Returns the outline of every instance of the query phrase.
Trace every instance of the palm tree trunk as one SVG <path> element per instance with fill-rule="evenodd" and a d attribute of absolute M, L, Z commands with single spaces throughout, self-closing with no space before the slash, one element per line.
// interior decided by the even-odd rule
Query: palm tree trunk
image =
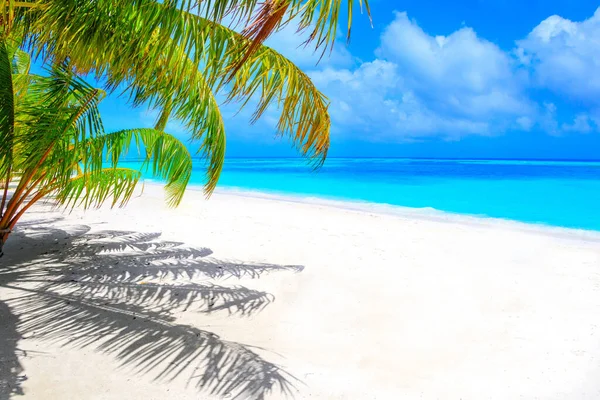
<path fill-rule="evenodd" d="M 0 229 L 0 257 L 4 256 L 3 255 L 3 247 L 10 234 L 10 230 L 6 229 Z"/>
<path fill-rule="evenodd" d="M 4 183 L 4 189 L 0 206 L 0 219 L 3 215 L 4 208 L 8 195 L 8 188 L 10 184 L 11 178 L 11 166 L 8 167 L 8 168 L 6 180 Z"/>

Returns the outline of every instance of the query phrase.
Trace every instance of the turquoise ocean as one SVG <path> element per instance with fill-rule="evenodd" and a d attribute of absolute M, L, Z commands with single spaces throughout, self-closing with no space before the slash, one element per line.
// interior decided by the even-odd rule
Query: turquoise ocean
<path fill-rule="evenodd" d="M 285 158 L 246 159 L 230 157 L 226 162 L 218 188 L 233 188 L 285 195 L 320 197 L 326 199 L 360 201 L 416 208 L 429 208 L 454 213 L 505 219 L 556 226 L 600 231 L 600 161 L 587 162 L 573 161 L 482 160 L 415 159 L 377 158 L 329 158 L 323 167 L 315 171 L 304 159 Z M 198 159 L 192 178 L 192 184 L 202 185 L 204 177 L 203 163 Z"/>

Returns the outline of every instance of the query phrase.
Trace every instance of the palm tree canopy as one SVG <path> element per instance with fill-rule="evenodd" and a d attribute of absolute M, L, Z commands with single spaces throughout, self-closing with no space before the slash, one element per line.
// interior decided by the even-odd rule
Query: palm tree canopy
<path fill-rule="evenodd" d="M 20 29 L 34 53 L 54 62 L 68 61 L 80 74 L 92 73 L 106 82 L 105 89 L 124 92 L 135 106 L 146 105 L 161 110 L 161 125 L 172 115 L 184 123 L 193 138 L 200 142 L 199 153 L 208 160 L 206 191 L 209 195 L 214 188 L 222 168 L 225 151 L 225 131 L 216 96 L 222 93 L 229 101 L 238 102 L 243 106 L 254 100 L 256 104 L 253 121 L 259 118 L 271 104 L 279 109 L 280 114 L 277 127 L 280 135 L 287 135 L 302 154 L 311 158 L 317 166 L 323 163 L 329 148 L 330 119 L 328 113 L 328 100 L 315 87 L 307 75 L 282 55 L 262 44 L 268 36 L 292 21 L 298 21 L 299 30 L 310 30 L 309 40 L 324 51 L 332 46 L 337 34 L 337 23 L 343 8 L 343 0 L 270 0 L 261 3 L 257 0 L 163 0 L 28 0 L 24 1 L 4 0 L 4 30 Z M 349 32 L 356 0 L 346 0 Z M 241 34 L 222 23 L 226 18 L 245 27 Z"/>
<path fill-rule="evenodd" d="M 104 91 L 93 87 L 76 75 L 66 63 L 55 64 L 44 76 L 29 73 L 29 55 L 18 48 L 18 40 L 0 40 L 0 139 L 1 143 L 0 164 L 3 192 L 0 209 L 0 232 L 4 241 L 22 214 L 39 199 L 51 194 L 60 203 L 66 205 L 82 204 L 86 207 L 99 206 L 110 200 L 113 206 L 127 203 L 143 172 L 120 167 L 120 158 L 134 147 L 145 157 L 145 165 L 150 166 L 153 173 L 166 181 L 168 203 L 175 206 L 180 202 L 192 172 L 192 158 L 186 147 L 175 137 L 157 129 L 130 129 L 106 134 L 97 106 L 104 96 Z M 7 192 L 10 181 L 17 185 L 12 193 Z"/>

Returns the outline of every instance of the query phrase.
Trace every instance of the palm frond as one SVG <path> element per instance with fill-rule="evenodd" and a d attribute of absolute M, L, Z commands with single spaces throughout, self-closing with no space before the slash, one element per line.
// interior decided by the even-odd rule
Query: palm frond
<path fill-rule="evenodd" d="M 29 74 L 31 62 L 31 58 L 28 53 L 20 49 L 16 49 L 15 54 L 13 60 L 13 74 L 22 74 L 24 75 Z"/>
<path fill-rule="evenodd" d="M 97 207 L 102 206 L 105 202 L 110 200 L 113 207 L 116 205 L 122 206 L 129 201 L 134 191 L 135 187 L 141 176 L 140 171 L 124 168 L 107 168 L 94 173 L 86 173 L 73 177 L 66 183 L 56 187 L 57 190 L 55 198 L 62 205 L 74 207 L 81 204 L 84 208 Z"/>
<path fill-rule="evenodd" d="M 263 46 L 241 66 L 230 67 L 223 65 L 224 70 L 238 68 L 231 79 L 221 77 L 219 81 L 220 86 L 226 86 L 228 90 L 228 101 L 241 103 L 242 107 L 253 99 L 258 100 L 257 105 L 252 118 L 252 122 L 257 121 L 271 105 L 277 107 L 280 112 L 277 128 L 280 134 L 288 135 L 295 147 L 304 155 L 314 160 L 317 166 L 321 165 L 325 160 L 329 148 L 330 118 L 328 112 L 329 101 L 313 84 L 309 77 L 289 60 L 266 46 Z"/>
<path fill-rule="evenodd" d="M 297 21 L 298 31 L 311 30 L 307 43 L 315 42 L 315 49 L 332 47 L 337 37 L 337 25 L 343 10 L 343 0 L 267 0 L 263 1 L 255 0 L 218 0 L 212 1 L 207 4 L 197 0 L 172 0 L 171 3 L 178 4 L 182 10 L 195 10 L 207 19 L 221 23 L 225 17 L 232 20 L 234 24 L 243 24 L 246 37 L 254 42 L 262 43 L 273 33 L 286 24 Z M 347 6 L 347 38 L 350 38 L 354 12 L 357 2 L 361 12 L 365 10 L 370 20 L 371 18 L 369 0 L 346 0 Z"/>
<path fill-rule="evenodd" d="M 279 124 L 280 131 L 288 135 L 304 155 L 317 158 L 317 165 L 325 158 L 328 147 L 330 126 L 326 100 L 303 72 L 283 56 L 267 47 L 261 45 L 227 85 L 227 79 L 238 67 L 249 41 L 244 36 L 213 21 L 185 11 L 171 1 L 161 4 L 150 0 L 118 1 L 98 0 L 94 2 L 48 0 L 39 18 L 37 27 L 30 38 L 35 47 L 58 60 L 69 58 L 78 71 L 94 72 L 101 77 L 108 77 L 109 85 L 113 89 L 125 84 L 129 92 L 141 91 L 145 100 L 151 98 L 162 106 L 172 100 L 174 109 L 187 110 L 182 121 L 187 124 L 205 120 L 203 111 L 207 109 L 206 96 L 189 96 L 189 90 L 202 85 L 199 76 L 204 76 L 210 87 L 217 91 L 226 91 L 233 86 L 229 98 L 246 105 L 253 95 L 260 100 L 254 117 L 259 118 L 271 102 L 281 106 Z M 208 136 L 217 137 L 217 123 L 204 132 Z M 212 148 L 204 143 L 201 148 L 204 153 Z"/>
<path fill-rule="evenodd" d="M 9 54 L 9 50 L 5 39 L 0 37 L 0 179 L 3 182 L 11 166 L 14 142 L 14 124 L 15 120 L 14 99 L 12 72 L 12 63 Z"/>
<path fill-rule="evenodd" d="M 21 178 L 1 223 L 11 225 L 30 204 L 21 209 L 11 221 L 6 221 L 32 192 L 35 200 L 49 188 L 68 187 L 63 197 L 68 202 L 82 199 L 86 206 L 107 200 L 105 171 L 100 160 L 107 150 L 111 159 L 118 159 L 127 149 L 105 141 L 117 136 L 105 136 L 97 105 L 105 93 L 88 85 L 77 75 L 93 73 L 111 90 L 124 89 L 134 106 L 148 106 L 162 110 L 156 127 L 164 129 L 171 114 L 182 121 L 191 131 L 192 138 L 202 141 L 199 152 L 208 159 L 206 191 L 211 194 L 222 168 L 225 151 L 225 133 L 216 95 L 224 95 L 229 102 L 238 102 L 243 107 L 255 100 L 254 122 L 273 106 L 280 112 L 277 129 L 281 135 L 288 135 L 301 153 L 313 159 L 320 166 L 328 153 L 330 125 L 327 100 L 314 86 L 308 76 L 283 56 L 262 44 L 267 37 L 296 18 L 300 29 L 312 29 L 308 41 L 326 49 L 333 44 L 344 0 L 268 0 L 259 7 L 257 0 L 210 0 L 202 3 L 189 0 L 41 0 L 20 2 L 9 0 L 2 9 L 2 34 L 25 39 L 26 48 L 33 50 L 54 66 L 49 77 L 33 77 L 28 74 L 30 59 L 16 46 L 4 47 L 4 65 L 10 68 L 2 75 L 9 78 L 12 98 L 2 102 L 12 105 L 12 130 L 17 129 L 27 133 L 11 141 L 11 152 L 18 148 L 19 157 L 14 165 L 20 172 Z M 178 205 L 191 173 L 190 154 L 178 141 L 167 135 L 140 131 L 130 137 L 143 144 L 154 173 L 166 179 L 169 204 Z M 130 196 L 125 181 L 135 182 L 131 175 L 126 180 L 122 175 L 112 196 L 115 202 L 125 202 Z M 247 26 L 241 34 L 221 24 L 226 16 Z M 355 0 L 347 0 L 349 28 L 351 24 Z M 88 151 L 89 140 L 97 140 L 99 144 L 96 151 Z M 19 108 L 19 118 L 15 121 L 15 103 Z M 117 163 L 113 160 L 112 170 L 116 175 Z M 36 193 L 34 186 L 45 188 Z"/>
<path fill-rule="evenodd" d="M 164 58 L 154 68 L 155 76 L 162 76 L 163 80 L 158 80 L 149 75 L 142 85 L 137 77 L 129 80 L 130 97 L 134 106 L 148 105 L 161 110 L 155 129 L 163 131 L 166 127 L 168 120 L 171 116 L 184 123 L 185 128 L 191 137 L 192 141 L 200 141 L 198 152 L 207 162 L 206 167 L 205 194 L 210 195 L 215 188 L 222 170 L 225 155 L 226 141 L 225 128 L 218 102 L 203 75 L 187 56 L 178 47 L 173 51 L 177 56 L 171 59 L 171 64 L 167 64 Z M 108 75 L 109 88 L 117 87 L 128 78 L 117 73 Z M 179 67 L 176 60 L 181 60 L 183 67 Z"/>
<path fill-rule="evenodd" d="M 129 129 L 90 138 L 82 147 L 85 151 L 82 161 L 84 173 L 93 174 L 97 172 L 104 173 L 103 160 L 108 160 L 112 168 L 118 168 L 122 157 L 133 147 L 137 150 L 139 155 L 145 155 L 145 164 L 149 163 L 154 176 L 162 178 L 166 181 L 167 203 L 172 206 L 178 205 L 181 201 L 190 178 L 193 166 L 191 156 L 185 145 L 172 135 L 153 129 Z"/>
<path fill-rule="evenodd" d="M 81 79 L 75 76 L 62 65 L 52 68 L 50 76 L 36 80 L 29 88 L 27 98 L 22 108 L 22 115 L 26 118 L 21 122 L 27 134 L 20 136 L 20 152 L 22 156 L 17 168 L 24 171 L 25 178 L 21 182 L 26 183 L 43 175 L 42 185 L 66 184 L 71 179 L 79 154 L 72 149 L 89 137 L 94 137 L 104 132 L 98 106 L 104 94 L 101 90 L 96 89 Z"/>

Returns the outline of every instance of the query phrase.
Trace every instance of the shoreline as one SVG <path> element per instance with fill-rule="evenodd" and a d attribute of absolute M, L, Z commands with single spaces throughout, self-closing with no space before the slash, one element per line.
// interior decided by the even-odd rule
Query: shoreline
<path fill-rule="evenodd" d="M 365 213 L 371 213 L 408 219 L 415 218 L 433 222 L 454 223 L 460 223 L 473 226 L 488 226 L 534 233 L 540 233 L 554 236 L 594 241 L 600 241 L 600 230 L 567 227 L 548 224 L 541 222 L 528 222 L 505 218 L 492 217 L 487 215 L 465 214 L 441 210 L 430 207 L 420 208 L 351 199 L 339 199 L 309 195 L 289 193 L 277 193 L 255 189 L 250 189 L 238 187 L 217 187 L 214 194 L 285 202 L 312 205 Z M 196 184 L 189 184 L 187 190 L 195 192 L 203 192 L 203 186 Z M 146 181 L 146 185 L 159 188 L 163 185 L 156 181 Z"/>

